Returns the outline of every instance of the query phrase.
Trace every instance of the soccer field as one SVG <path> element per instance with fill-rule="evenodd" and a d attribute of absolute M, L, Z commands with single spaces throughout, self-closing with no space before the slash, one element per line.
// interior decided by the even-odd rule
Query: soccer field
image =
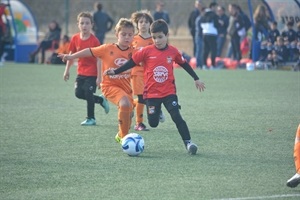
<path fill-rule="evenodd" d="M 120 145 L 113 140 L 117 130 L 117 108 L 110 103 L 110 114 L 105 114 L 103 109 L 97 105 L 95 110 L 97 126 L 91 127 L 80 126 L 86 115 L 86 102 L 75 98 L 73 88 L 77 70 L 72 68 L 70 81 L 66 83 L 62 79 L 64 66 L 5 63 L 0 70 L 0 199 L 67 199 L 134 200 L 138 199 L 149 200 L 248 199 L 300 199 L 300 187 L 293 189 L 286 187 L 286 182 L 295 172 L 293 157 L 293 149 L 295 132 L 300 120 L 300 73 L 288 71 L 255 71 L 237 70 L 195 71 L 206 84 L 206 92 L 198 93 L 191 78 L 182 68 L 175 71 L 179 102 L 182 106 L 181 113 L 190 128 L 192 139 L 199 147 L 198 155 L 193 156 L 188 155 L 175 126 L 165 109 L 166 121 L 148 132 L 140 132 L 145 140 L 145 151 L 138 157 L 129 157 L 122 152 Z"/>

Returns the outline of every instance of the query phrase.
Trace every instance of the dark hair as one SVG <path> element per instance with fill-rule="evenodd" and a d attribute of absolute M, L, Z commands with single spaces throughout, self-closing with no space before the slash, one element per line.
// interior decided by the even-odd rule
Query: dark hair
<path fill-rule="evenodd" d="M 95 8 L 96 8 L 100 11 L 101 11 L 103 7 L 101 2 L 96 2 L 95 4 Z"/>
<path fill-rule="evenodd" d="M 214 7 L 218 5 L 216 2 L 212 2 L 211 4 L 210 2 L 209 8 L 210 8 Z"/>
<path fill-rule="evenodd" d="M 140 10 L 142 11 L 138 11 L 132 14 L 131 16 L 131 20 L 137 25 L 139 20 L 142 18 L 145 18 L 147 22 L 148 21 L 151 25 L 153 23 L 153 19 L 150 12 L 147 10 Z"/>
<path fill-rule="evenodd" d="M 168 33 L 169 32 L 167 23 L 163 20 L 161 19 L 159 19 L 155 21 L 151 24 L 150 29 L 150 33 L 152 33 L 163 32 L 166 36 Z"/>
<path fill-rule="evenodd" d="M 277 26 L 277 22 L 275 21 L 273 21 L 272 24 Z"/>
<path fill-rule="evenodd" d="M 294 22 L 291 20 L 287 22 L 287 26 L 294 26 Z"/>
<path fill-rule="evenodd" d="M 70 40 L 68 35 L 63 35 L 63 39 L 69 42 Z"/>

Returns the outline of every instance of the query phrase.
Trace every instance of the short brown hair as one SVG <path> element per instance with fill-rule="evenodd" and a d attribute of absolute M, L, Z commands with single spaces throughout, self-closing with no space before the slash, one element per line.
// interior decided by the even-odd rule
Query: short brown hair
<path fill-rule="evenodd" d="M 84 17 L 89 18 L 90 19 L 92 24 L 93 24 L 93 17 L 91 13 L 89 12 L 82 12 L 78 14 L 77 19 L 77 23 L 79 20 L 79 18 Z"/>
<path fill-rule="evenodd" d="M 116 25 L 115 30 L 116 33 L 119 33 L 122 28 L 132 28 L 134 32 L 135 28 L 132 22 L 132 21 L 126 18 L 120 18 L 120 19 Z"/>

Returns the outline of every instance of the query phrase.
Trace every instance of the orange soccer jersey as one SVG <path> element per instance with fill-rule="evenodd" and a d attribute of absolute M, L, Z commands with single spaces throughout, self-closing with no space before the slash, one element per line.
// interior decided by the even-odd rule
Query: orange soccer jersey
<path fill-rule="evenodd" d="M 121 50 L 116 44 L 105 44 L 98 47 L 92 48 L 91 49 L 93 56 L 98 57 L 102 60 L 102 73 L 106 70 L 111 68 L 114 69 L 118 68 L 128 61 L 131 57 L 133 52 L 133 48 L 131 47 L 125 50 Z M 130 76 L 131 70 L 129 70 L 117 75 L 104 76 L 102 80 L 101 87 L 102 88 L 113 87 L 111 86 L 117 87 L 123 90 L 128 94 L 132 93 L 130 82 Z"/>
<path fill-rule="evenodd" d="M 137 50 L 139 50 L 144 47 L 149 45 L 153 44 L 153 42 L 152 37 L 146 38 L 141 37 L 143 36 L 137 35 L 136 36 L 135 35 L 133 39 L 132 46 Z M 139 66 L 135 66 L 137 67 L 132 68 L 132 70 L 131 74 L 134 75 L 138 75 L 143 76 L 144 71 L 143 67 Z"/>
<path fill-rule="evenodd" d="M 72 37 L 70 42 L 69 51 L 73 53 L 77 52 L 86 48 L 95 47 L 99 46 L 100 44 L 99 40 L 92 34 L 91 33 L 89 39 L 83 40 L 80 37 L 80 33 L 77 33 Z M 87 76 L 97 76 L 97 58 L 89 57 L 85 57 L 83 58 L 79 58 L 78 61 L 77 73 L 78 75 Z"/>

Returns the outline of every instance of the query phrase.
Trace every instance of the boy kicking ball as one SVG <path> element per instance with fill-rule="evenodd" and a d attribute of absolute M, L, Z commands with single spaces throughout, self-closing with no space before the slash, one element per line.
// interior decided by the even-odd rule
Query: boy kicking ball
<path fill-rule="evenodd" d="M 164 20 L 158 20 L 153 22 L 150 27 L 150 31 L 154 44 L 145 47 L 133 54 L 132 58 L 122 66 L 118 68 L 109 69 L 104 72 L 104 75 L 112 76 L 133 68 L 141 63 L 144 68 L 144 80 L 145 84 L 143 96 L 146 102 L 148 122 L 151 127 L 157 127 L 159 123 L 161 107 L 161 103 L 165 106 L 175 124 L 189 154 L 193 155 L 196 154 L 198 147 L 191 140 L 190 132 L 186 123 L 182 117 L 179 110 L 178 99 L 176 92 L 175 79 L 173 69 L 173 62 L 177 63 L 191 75 L 194 79 L 196 88 L 201 92 L 205 90 L 205 84 L 199 80 L 198 76 L 176 48 L 167 44 L 168 40 L 168 26 Z"/>

